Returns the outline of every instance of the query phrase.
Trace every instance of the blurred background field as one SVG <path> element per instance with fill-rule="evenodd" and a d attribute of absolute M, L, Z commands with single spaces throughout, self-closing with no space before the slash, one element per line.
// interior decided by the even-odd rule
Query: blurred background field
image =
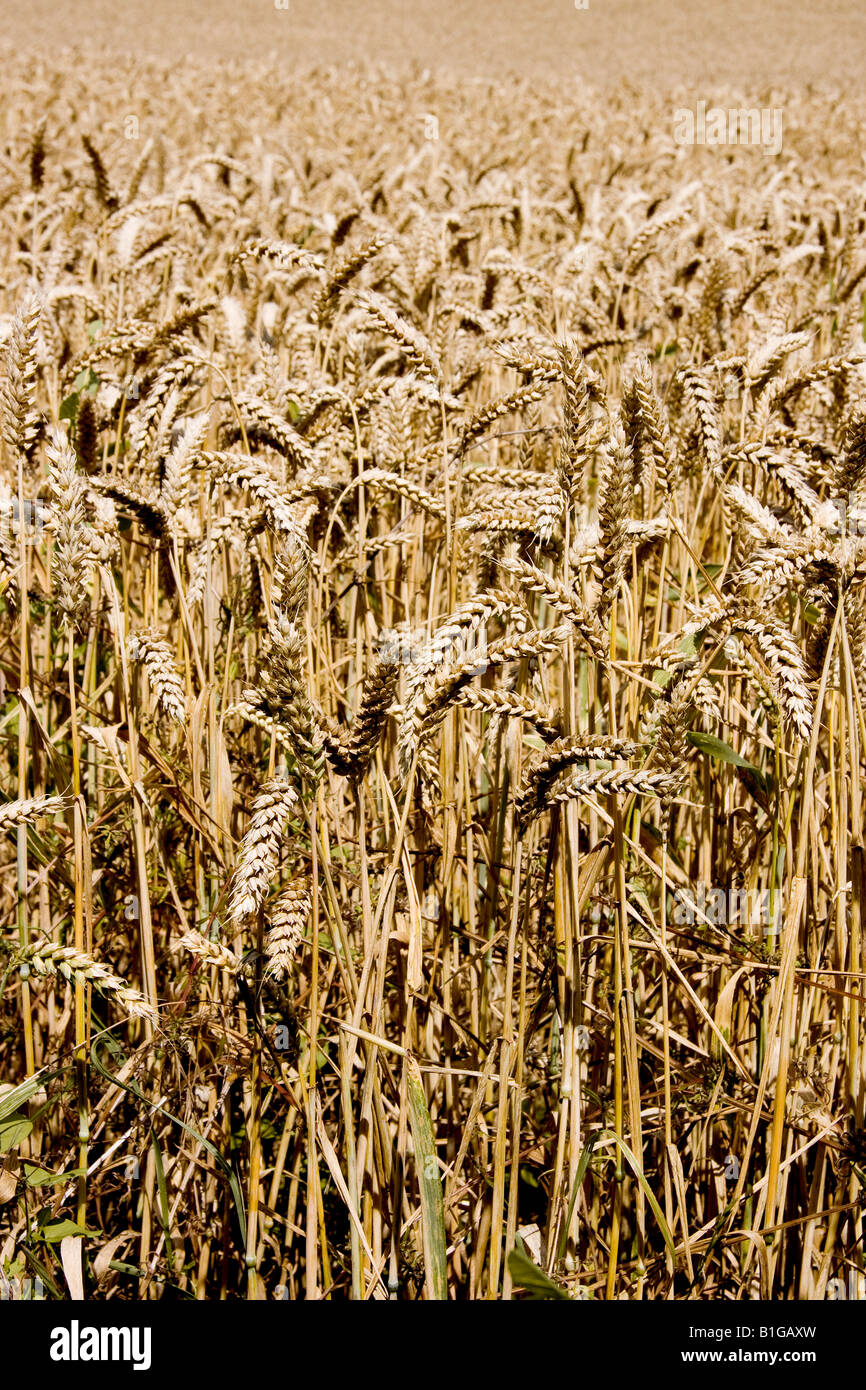
<path fill-rule="evenodd" d="M 301 66 L 373 61 L 389 64 L 411 62 L 456 72 L 498 77 L 512 71 L 538 78 L 579 76 L 599 86 L 615 86 L 628 79 L 667 85 L 719 83 L 760 87 L 810 83 L 853 88 L 860 82 L 866 42 L 866 8 L 856 0 L 829 0 L 808 6 L 789 0 L 733 0 L 696 6 L 686 0 L 590 0 L 588 9 L 577 9 L 572 0 L 423 0 L 410 4 L 395 0 L 286 0 L 283 10 L 272 0 L 158 0 L 144 6 L 129 0 L 79 0 L 63 4 L 50 0 L 15 5 L 4 3 L 4 37 L 24 51 L 90 43 L 183 61 L 186 54 L 209 58 L 270 57 Z"/>

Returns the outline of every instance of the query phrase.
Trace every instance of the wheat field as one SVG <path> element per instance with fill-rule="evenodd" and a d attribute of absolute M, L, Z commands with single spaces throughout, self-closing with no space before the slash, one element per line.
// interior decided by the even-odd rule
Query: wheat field
<path fill-rule="evenodd" d="M 826 1300 L 863 1270 L 864 1107 L 863 772 L 866 692 L 866 206 L 862 108 L 827 91 L 773 99 L 786 118 L 783 150 L 677 144 L 674 98 L 627 86 L 601 100 L 574 86 L 432 75 L 124 60 L 93 67 L 70 55 L 8 63 L 0 140 L 0 1272 L 8 1289 L 38 1278 L 46 1299 Z"/>

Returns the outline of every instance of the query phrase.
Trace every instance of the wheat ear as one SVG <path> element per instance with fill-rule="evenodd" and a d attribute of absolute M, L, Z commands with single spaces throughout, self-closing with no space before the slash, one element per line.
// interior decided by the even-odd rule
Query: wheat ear
<path fill-rule="evenodd" d="M 275 779 L 262 787 L 253 804 L 250 820 L 240 848 L 231 896 L 229 912 L 232 920 L 239 924 L 256 914 L 265 901 L 271 879 L 279 861 L 280 846 L 291 808 L 298 800 L 297 793 L 285 779 Z"/>

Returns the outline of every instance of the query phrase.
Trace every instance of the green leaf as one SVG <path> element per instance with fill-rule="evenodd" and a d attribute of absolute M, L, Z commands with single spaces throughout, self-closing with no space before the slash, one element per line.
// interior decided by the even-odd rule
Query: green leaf
<path fill-rule="evenodd" d="M 104 322 L 100 318 L 96 318 L 87 323 L 87 330 L 92 342 L 94 341 L 104 327 Z"/>
<path fill-rule="evenodd" d="M 630 1166 L 646 1197 L 660 1230 L 666 1245 L 673 1259 L 676 1260 L 676 1247 L 670 1230 L 656 1198 L 650 1187 L 634 1153 L 625 1141 L 614 1133 L 609 1132 L 609 1136 L 617 1145 Z"/>
<path fill-rule="evenodd" d="M 734 765 L 737 770 L 737 776 L 758 804 L 769 814 L 769 798 L 773 789 L 773 779 L 760 768 L 749 762 L 728 745 L 714 736 L 690 730 L 687 736 L 688 741 L 700 751 L 716 759 Z"/>
<path fill-rule="evenodd" d="M 518 1234 L 514 1248 L 508 1255 L 508 1268 L 514 1285 L 527 1291 L 532 1299 L 545 1300 L 572 1301 L 569 1294 L 555 1282 L 531 1260 L 522 1239 Z"/>
<path fill-rule="evenodd" d="M 693 657 L 697 655 L 699 643 L 699 633 L 691 633 L 684 638 L 678 645 L 678 650 L 687 657 Z"/>
<path fill-rule="evenodd" d="M 746 768 L 736 767 L 736 775 L 753 798 L 767 814 L 770 814 L 770 794 L 772 790 L 772 780 L 760 771 L 753 768 Z"/>
<path fill-rule="evenodd" d="M 30 1077 L 16 1086 L 0 1091 L 0 1121 L 11 1115 L 34 1096 L 42 1088 L 43 1082 L 36 1077 Z"/>
<path fill-rule="evenodd" d="M 170 1235 L 170 1223 L 168 1193 L 161 1150 L 157 1139 L 155 1130 L 151 1128 L 151 1134 L 157 1178 L 159 1200 L 158 1215 L 167 1240 Z"/>
<path fill-rule="evenodd" d="M 34 1253 L 27 1245 L 23 1245 L 22 1250 L 27 1267 L 40 1278 L 54 1300 L 61 1301 L 65 1298 L 65 1294 L 61 1292 L 48 1269 L 41 1262 Z"/>
<path fill-rule="evenodd" d="M 564 1255 L 574 1207 L 577 1197 L 593 1156 L 593 1152 L 598 1138 L 597 1134 L 591 1136 L 583 1148 L 575 1177 L 566 1218 L 563 1224 L 558 1254 L 561 1259 Z"/>
<path fill-rule="evenodd" d="M 708 563 L 703 565 L 697 577 L 697 593 L 704 593 L 710 581 L 720 573 L 722 566 L 717 563 Z M 681 597 L 681 589 L 671 586 L 668 591 L 668 602 L 678 602 Z M 679 582 L 676 575 L 674 577 L 675 583 Z"/>
<path fill-rule="evenodd" d="M 85 390 L 88 394 L 95 395 L 98 389 L 99 383 L 99 379 L 91 367 L 82 370 L 76 377 L 73 384 L 75 391 L 80 392 Z"/>
<path fill-rule="evenodd" d="M 59 411 L 59 418 L 61 421 L 67 419 L 74 422 L 77 418 L 79 403 L 79 392 L 74 392 L 65 398 L 61 404 Z"/>
<path fill-rule="evenodd" d="M 696 731 L 689 731 L 687 735 L 688 742 L 702 752 L 713 758 L 729 763 L 741 768 L 749 769 L 753 772 L 763 776 L 761 770 L 744 758 L 726 743 L 714 736 Z"/>
<path fill-rule="evenodd" d="M 414 1143 L 416 1164 L 421 1193 L 421 1209 L 424 1258 L 428 1287 L 431 1298 L 438 1300 L 448 1300 L 446 1242 L 443 1192 L 430 1115 L 425 1096 L 420 1070 L 414 1058 L 408 1057 L 407 1062 L 408 1092 L 411 1129 Z"/>
<path fill-rule="evenodd" d="M 70 1219 L 66 1219 L 59 1222 L 52 1223 L 43 1227 L 40 1233 L 42 1239 L 50 1243 L 56 1243 L 69 1236 L 94 1237 L 103 1234 L 98 1230 L 92 1230 L 82 1226 Z"/>
<path fill-rule="evenodd" d="M 80 1176 L 84 1173 L 84 1169 L 78 1168 L 61 1173 L 51 1173 L 33 1164 L 24 1162 L 24 1174 L 27 1185 L 31 1187 L 56 1186 L 63 1185 Z"/>
<path fill-rule="evenodd" d="M 21 1115 L 14 1115 L 0 1123 L 0 1153 L 4 1153 L 18 1145 L 31 1133 L 33 1126 L 30 1120 Z"/>

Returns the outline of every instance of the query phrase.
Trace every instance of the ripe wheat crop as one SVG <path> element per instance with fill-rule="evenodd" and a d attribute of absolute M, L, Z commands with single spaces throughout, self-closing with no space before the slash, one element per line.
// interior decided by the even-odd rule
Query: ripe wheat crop
<path fill-rule="evenodd" d="M 864 1262 L 860 1213 L 866 1173 L 862 774 L 866 736 L 866 203 L 856 159 L 862 119 L 826 95 L 802 97 L 783 154 L 676 146 L 670 100 L 627 90 L 603 102 L 573 89 L 376 74 L 82 64 L 72 59 L 6 65 L 0 205 L 0 1271 L 41 1274 L 50 1297 L 69 1296 L 60 1240 L 77 1237 L 88 1298 L 509 1299 L 535 1293 L 589 1299 L 819 1299 Z"/>

